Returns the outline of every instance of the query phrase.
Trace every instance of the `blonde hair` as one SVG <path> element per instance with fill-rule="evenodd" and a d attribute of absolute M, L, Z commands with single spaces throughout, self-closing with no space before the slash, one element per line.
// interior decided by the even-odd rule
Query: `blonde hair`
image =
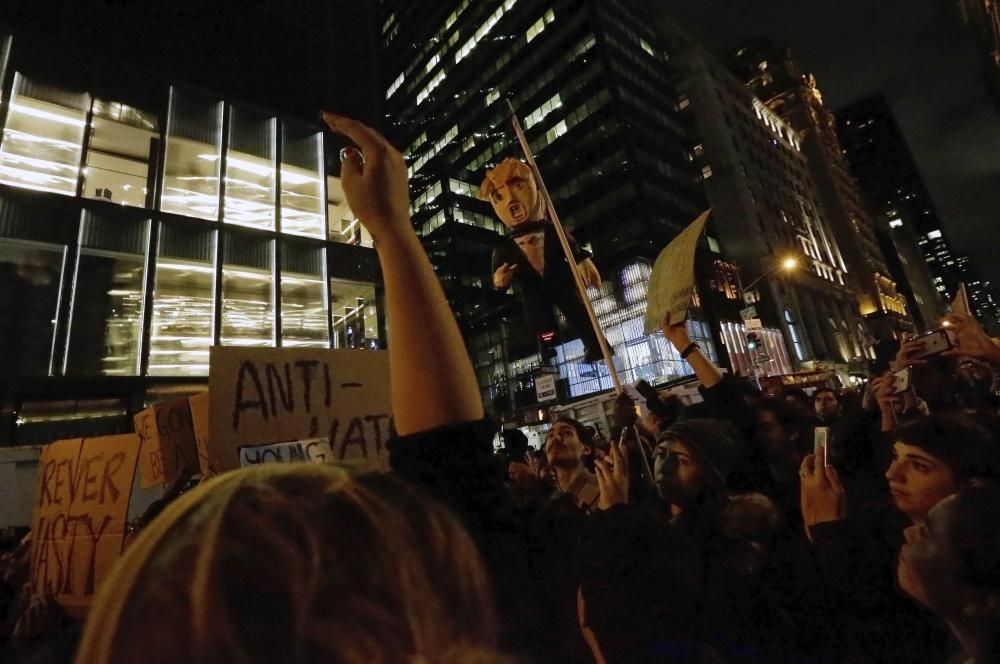
<path fill-rule="evenodd" d="M 495 662 L 496 622 L 488 580 L 479 553 L 462 526 L 445 509 L 391 475 L 370 473 L 352 477 L 346 470 L 332 466 L 270 465 L 223 474 L 173 503 L 136 539 L 100 590 L 90 611 L 77 657 L 77 662 L 275 662 L 328 662 L 341 664 L 466 661 Z"/>
<path fill-rule="evenodd" d="M 494 189 L 504 184 L 513 177 L 517 176 L 527 179 L 533 179 L 533 174 L 528 165 L 519 160 L 511 158 L 506 158 L 495 167 L 486 172 L 478 194 L 479 199 L 488 201 Z"/>

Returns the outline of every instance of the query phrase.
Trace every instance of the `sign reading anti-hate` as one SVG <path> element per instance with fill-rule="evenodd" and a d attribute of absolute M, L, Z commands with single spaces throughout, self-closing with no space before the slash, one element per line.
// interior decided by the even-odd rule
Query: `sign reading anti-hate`
<path fill-rule="evenodd" d="M 212 347 L 210 359 L 209 398 L 209 434 L 206 443 L 210 466 L 218 472 L 266 462 L 313 461 L 350 461 L 381 469 L 388 469 L 387 443 L 392 431 L 388 355 L 386 351 Z M 327 447 L 319 446 L 315 440 L 326 438 Z M 276 446 L 298 441 L 295 445 Z"/>
<path fill-rule="evenodd" d="M 134 416 L 136 432 L 141 437 L 140 468 L 141 487 L 145 489 L 160 484 L 171 485 L 185 468 L 193 472 L 199 471 L 199 462 L 190 406 L 187 397 L 152 405 Z"/>
<path fill-rule="evenodd" d="M 73 617 L 83 617 L 95 593 L 123 551 L 126 521 L 140 449 L 139 435 L 127 435 L 57 441 L 46 446 L 39 461 L 38 488 L 33 520 L 30 582 L 32 597 L 52 596 Z"/>

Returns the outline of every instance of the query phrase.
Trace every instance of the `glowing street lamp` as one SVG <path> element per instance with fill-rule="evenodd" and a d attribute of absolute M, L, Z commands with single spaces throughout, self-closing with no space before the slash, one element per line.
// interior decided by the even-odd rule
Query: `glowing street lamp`
<path fill-rule="evenodd" d="M 744 292 L 750 291 L 758 283 L 762 280 L 780 271 L 790 272 L 796 270 L 799 264 L 799 259 L 793 256 L 789 256 L 781 261 L 776 267 L 760 276 L 745 287 L 740 284 L 740 290 Z M 739 271 L 737 271 L 737 276 L 739 275 Z"/>

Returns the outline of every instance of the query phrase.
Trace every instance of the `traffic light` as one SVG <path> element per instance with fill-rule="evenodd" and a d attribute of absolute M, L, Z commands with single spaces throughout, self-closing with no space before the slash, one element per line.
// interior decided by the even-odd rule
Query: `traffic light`
<path fill-rule="evenodd" d="M 758 349 L 763 347 L 762 340 L 758 333 L 748 333 L 746 336 L 746 342 L 748 350 L 752 353 Z"/>

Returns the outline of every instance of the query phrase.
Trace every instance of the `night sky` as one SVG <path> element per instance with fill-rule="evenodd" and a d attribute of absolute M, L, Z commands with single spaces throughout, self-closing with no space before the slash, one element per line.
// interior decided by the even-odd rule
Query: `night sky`
<path fill-rule="evenodd" d="M 800 0 L 701 0 L 690 2 L 662 1 L 655 3 L 713 51 L 725 53 L 745 38 L 764 35 L 779 45 L 788 45 L 804 70 L 815 73 L 825 101 L 832 111 L 870 93 L 883 93 L 892 106 L 943 221 L 945 231 L 959 252 L 971 254 L 975 267 L 1000 290 L 1000 261 L 995 250 L 1000 228 L 1000 114 L 986 93 L 974 38 L 958 16 L 955 0 L 839 0 L 835 2 L 804 2 Z"/>

